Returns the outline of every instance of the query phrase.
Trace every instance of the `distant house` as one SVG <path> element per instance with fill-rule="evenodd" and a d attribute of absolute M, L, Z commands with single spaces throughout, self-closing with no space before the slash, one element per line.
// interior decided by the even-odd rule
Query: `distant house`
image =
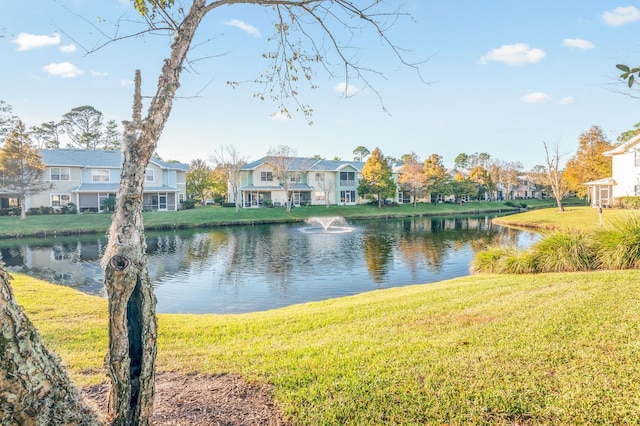
<path fill-rule="evenodd" d="M 610 150 L 603 153 L 604 156 L 610 156 L 612 159 L 612 176 L 584 183 L 589 187 L 592 207 L 601 206 L 607 207 L 615 204 L 615 199 L 625 196 L 640 196 L 640 135 L 638 135 L 628 141 Z"/>
<path fill-rule="evenodd" d="M 229 202 L 235 202 L 237 196 L 241 206 L 246 208 L 259 207 L 265 205 L 284 206 L 288 198 L 284 187 L 289 186 L 290 200 L 293 206 L 310 205 L 323 205 L 327 203 L 333 205 L 351 205 L 363 202 L 356 191 L 364 162 L 321 160 L 313 158 L 297 157 L 287 159 L 288 167 L 288 183 L 279 182 L 274 173 L 274 165 L 270 163 L 269 157 L 264 157 L 245 165 L 241 169 L 241 181 L 236 195 L 230 188 L 228 196 Z"/>
<path fill-rule="evenodd" d="M 103 202 L 110 196 L 115 196 L 119 186 L 122 161 L 121 151 L 86 150 L 76 149 L 39 150 L 47 170 L 45 176 L 53 185 L 53 189 L 33 196 L 26 200 L 26 208 L 43 207 L 61 208 L 71 203 L 75 204 L 79 213 L 86 212 L 103 212 Z M 143 198 L 143 209 L 157 211 L 178 210 L 186 195 L 186 173 L 189 165 L 178 163 L 169 163 L 152 158 L 146 170 Z M 5 203 L 10 204 L 8 198 Z"/>

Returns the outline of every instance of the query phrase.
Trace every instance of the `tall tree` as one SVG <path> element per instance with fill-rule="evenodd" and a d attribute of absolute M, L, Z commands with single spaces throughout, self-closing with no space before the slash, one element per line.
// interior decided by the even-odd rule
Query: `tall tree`
<path fill-rule="evenodd" d="M 357 146 L 353 151 L 354 157 L 354 161 L 365 161 L 366 157 L 370 155 L 370 152 L 366 147 L 362 146 Z"/>
<path fill-rule="evenodd" d="M 375 148 L 363 166 L 362 173 L 363 178 L 358 187 L 358 193 L 362 196 L 377 200 L 378 207 L 380 208 L 385 198 L 393 197 L 396 194 L 397 186 L 393 179 L 391 167 L 385 160 L 384 156 L 379 148 Z"/>
<path fill-rule="evenodd" d="M 5 192 L 17 197 L 21 213 L 21 220 L 26 220 L 26 198 L 51 188 L 51 184 L 44 180 L 45 166 L 40 155 L 32 144 L 23 123 L 19 120 L 13 130 L 9 132 L 4 145 L 0 150 L 0 187 Z"/>
<path fill-rule="evenodd" d="M 454 160 L 454 168 L 459 169 L 469 169 L 471 164 L 471 158 L 468 154 L 464 153 L 459 153 Z"/>
<path fill-rule="evenodd" d="M 64 132 L 63 125 L 59 122 L 50 121 L 41 124 L 40 126 L 32 126 L 29 130 L 30 137 L 37 142 L 37 149 L 56 149 L 60 147 L 60 137 Z"/>
<path fill-rule="evenodd" d="M 502 183 L 506 190 L 506 195 L 507 199 L 511 199 L 513 196 L 513 189 L 517 187 L 520 181 L 519 178 L 522 173 L 522 163 L 515 161 L 517 162 L 505 162 L 502 167 L 503 171 L 502 176 Z"/>
<path fill-rule="evenodd" d="M 206 200 L 211 193 L 215 182 L 215 178 L 213 170 L 203 159 L 196 159 L 191 161 L 188 172 L 186 174 L 186 187 L 188 195 L 200 201 L 201 204 L 204 204 Z"/>
<path fill-rule="evenodd" d="M 11 105 L 0 99 L 0 145 L 4 144 L 4 140 L 9 132 L 14 128 L 18 120 L 17 116 L 13 115 L 13 110 Z"/>
<path fill-rule="evenodd" d="M 93 106 L 86 106 L 75 107 L 70 111 L 63 115 L 62 124 L 66 134 L 74 145 L 78 148 L 87 149 L 97 149 L 101 142 L 103 135 L 103 114 Z"/>
<path fill-rule="evenodd" d="M 422 195 L 424 191 L 427 177 L 423 170 L 423 166 L 420 162 L 419 157 L 414 153 L 404 155 L 404 162 L 398 175 L 398 182 L 402 188 L 406 188 L 410 191 L 413 201 L 414 208 L 417 207 L 417 198 Z"/>
<path fill-rule="evenodd" d="M 210 158 L 218 167 L 221 167 L 228 183 L 229 188 L 227 192 L 229 197 L 232 193 L 236 212 L 239 212 L 240 206 L 240 199 L 238 191 L 242 176 L 241 171 L 242 167 L 247 161 L 234 145 L 223 145 L 217 151 L 216 149 Z"/>
<path fill-rule="evenodd" d="M 424 161 L 423 171 L 426 177 L 426 190 L 431 194 L 437 194 L 445 196 L 452 193 L 450 177 L 447 173 L 447 170 L 443 163 L 442 158 L 440 155 L 434 153 Z"/>
<path fill-rule="evenodd" d="M 545 150 L 545 156 L 547 167 L 547 171 L 548 181 L 557 203 L 558 208 L 560 213 L 564 211 L 563 200 L 569 192 L 568 186 L 563 176 L 563 171 L 560 165 L 561 156 L 559 152 L 559 146 L 556 144 L 551 153 L 546 143 L 543 143 Z"/>
<path fill-rule="evenodd" d="M 115 120 L 108 120 L 104 127 L 104 130 L 102 134 L 102 139 L 98 147 L 105 150 L 118 151 L 121 149 L 121 141 L 122 137 L 121 133 L 118 128 L 118 125 Z"/>
<path fill-rule="evenodd" d="M 599 126 L 592 126 L 588 131 L 584 132 L 580 135 L 578 148 L 576 153 L 572 158 L 567 161 L 563 175 L 569 190 L 575 192 L 578 196 L 583 197 L 587 196 L 589 192 L 585 182 L 591 181 L 610 176 L 612 172 L 612 162 L 611 157 L 603 156 L 603 153 L 613 148 L 613 146 L 607 139 L 602 130 Z"/>

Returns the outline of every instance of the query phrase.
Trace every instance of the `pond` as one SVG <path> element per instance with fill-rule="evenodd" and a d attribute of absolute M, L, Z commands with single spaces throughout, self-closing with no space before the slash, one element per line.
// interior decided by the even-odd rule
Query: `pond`
<path fill-rule="evenodd" d="M 443 217 L 364 220 L 334 225 L 327 232 L 320 225 L 305 223 L 225 227 L 206 230 L 188 230 L 147 234 L 149 270 L 158 300 L 157 311 L 161 313 L 238 313 L 260 311 L 301 303 L 351 295 L 377 289 L 433 282 L 468 275 L 469 266 L 475 252 L 493 244 L 513 244 L 526 247 L 539 238 L 537 234 L 494 225 L 491 221 L 495 214 L 459 217 Z M 101 294 L 103 277 L 99 262 L 106 245 L 106 238 L 94 235 L 40 239 L 0 240 L 0 257 L 9 270 L 25 273 L 51 282 L 70 286 L 91 294 Z"/>

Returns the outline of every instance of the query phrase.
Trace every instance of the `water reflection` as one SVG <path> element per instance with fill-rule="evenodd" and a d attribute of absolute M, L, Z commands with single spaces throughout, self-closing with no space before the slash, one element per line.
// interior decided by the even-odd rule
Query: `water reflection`
<path fill-rule="evenodd" d="M 471 217 L 413 218 L 351 222 L 354 231 L 347 233 L 315 233 L 301 232 L 306 224 L 285 224 L 262 226 L 228 227 L 204 231 L 196 230 L 147 234 L 147 247 L 149 272 L 156 288 L 159 312 L 231 313 L 264 310 L 297 303 L 343 296 L 381 288 L 436 281 L 466 275 L 474 253 L 492 244 L 528 245 L 537 238 L 535 234 L 496 226 L 491 223 L 491 215 Z M 94 236 L 0 241 L 0 257 L 9 269 L 22 272 L 53 282 L 71 286 L 88 293 L 99 294 L 102 288 L 102 273 L 99 262 L 106 245 L 106 238 Z"/>

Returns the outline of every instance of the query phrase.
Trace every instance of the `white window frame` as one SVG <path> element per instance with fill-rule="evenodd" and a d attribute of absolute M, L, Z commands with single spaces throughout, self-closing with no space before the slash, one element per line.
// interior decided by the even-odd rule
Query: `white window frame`
<path fill-rule="evenodd" d="M 269 171 L 261 171 L 261 181 L 264 182 L 270 182 L 274 180 L 273 177 L 273 172 Z"/>
<path fill-rule="evenodd" d="M 108 169 L 92 169 L 91 172 L 92 172 L 92 176 L 91 181 L 94 182 L 110 182 L 110 173 Z M 104 176 L 100 176 L 106 172 L 106 180 L 103 179 Z"/>
<path fill-rule="evenodd" d="M 67 193 L 59 193 L 55 194 L 50 194 L 50 199 L 51 207 L 58 208 L 60 208 L 68 205 L 71 201 L 71 195 Z M 55 201 L 54 202 L 54 197 L 55 197 L 59 198 Z M 66 197 L 66 201 L 62 199 Z"/>
<path fill-rule="evenodd" d="M 66 167 L 51 167 L 50 170 L 50 180 L 53 181 L 69 181 L 70 179 L 70 168 Z M 57 179 L 54 178 L 54 170 L 57 170 Z M 66 170 L 66 174 L 62 172 Z"/>
<path fill-rule="evenodd" d="M 145 181 L 148 182 L 154 182 L 155 178 L 155 170 L 151 168 L 147 168 L 145 171 Z"/>

